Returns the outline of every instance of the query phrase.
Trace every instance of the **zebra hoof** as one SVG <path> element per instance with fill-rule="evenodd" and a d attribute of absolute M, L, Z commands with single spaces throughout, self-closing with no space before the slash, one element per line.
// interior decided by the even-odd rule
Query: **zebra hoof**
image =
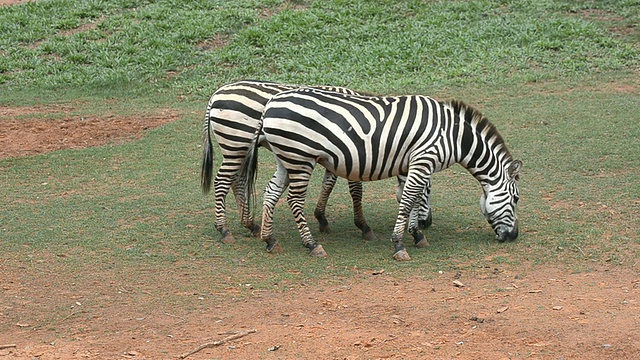
<path fill-rule="evenodd" d="M 284 248 L 276 241 L 275 241 L 272 243 L 267 245 L 267 252 L 271 254 L 284 253 Z"/>
<path fill-rule="evenodd" d="M 429 244 L 425 237 L 422 233 L 418 232 L 417 231 L 414 235 L 414 245 L 419 248 L 425 247 L 429 245 Z"/>
<path fill-rule="evenodd" d="M 329 224 L 327 220 L 323 211 L 316 210 L 315 212 L 315 216 L 319 224 L 319 231 L 325 233 L 330 233 L 331 231 Z"/>
<path fill-rule="evenodd" d="M 223 244 L 231 244 L 235 243 L 235 239 L 232 234 L 229 230 L 226 230 L 222 232 L 222 236 L 221 241 Z"/>
<path fill-rule="evenodd" d="M 426 219 L 422 220 L 418 220 L 418 228 L 422 230 L 426 229 L 432 225 L 432 217 L 430 213 L 429 215 Z"/>
<path fill-rule="evenodd" d="M 256 225 L 254 225 L 250 228 L 251 232 L 251 235 L 254 237 L 259 237 L 261 233 L 261 229 L 260 226 Z"/>
<path fill-rule="evenodd" d="M 331 233 L 331 229 L 328 223 L 323 224 L 321 223 L 319 227 L 319 231 L 323 233 Z"/>
<path fill-rule="evenodd" d="M 375 233 L 372 231 L 374 230 L 369 229 L 369 231 L 365 232 L 363 232 L 362 236 L 365 241 L 371 241 L 375 240 Z"/>
<path fill-rule="evenodd" d="M 319 224 L 319 231 L 325 233 L 330 233 L 331 231 L 328 221 L 326 218 L 324 211 L 317 209 L 316 209 L 314 213 L 315 216 Z"/>
<path fill-rule="evenodd" d="M 324 250 L 322 246 L 323 245 L 318 245 L 311 251 L 310 255 L 313 257 L 320 257 L 322 258 L 327 257 L 327 253 Z"/>
<path fill-rule="evenodd" d="M 430 245 L 424 236 L 422 239 L 415 243 L 415 245 L 417 248 L 421 248 L 426 247 Z"/>
<path fill-rule="evenodd" d="M 408 261 L 411 259 L 406 250 L 402 249 L 402 250 L 397 251 L 393 256 L 394 259 L 398 261 Z"/>

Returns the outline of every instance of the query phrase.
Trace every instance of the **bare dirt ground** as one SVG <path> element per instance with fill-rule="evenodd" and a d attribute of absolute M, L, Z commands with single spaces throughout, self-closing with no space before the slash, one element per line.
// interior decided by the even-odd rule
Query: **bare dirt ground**
<path fill-rule="evenodd" d="M 248 284 L 239 284 L 215 295 L 177 292 L 175 282 L 200 281 L 195 274 L 181 273 L 178 266 L 160 274 L 142 271 L 134 273 L 80 271 L 73 280 L 56 276 L 56 254 L 36 254 L 28 261 L 7 254 L 0 266 L 0 325 L 3 330 L 0 334 L 0 359 L 176 359 L 203 344 L 236 335 L 241 337 L 190 355 L 187 359 L 626 359 L 640 359 L 640 279 L 637 263 L 623 266 L 611 264 L 595 265 L 592 272 L 572 273 L 564 269 L 537 266 L 482 269 L 459 273 L 420 274 L 400 280 L 384 273 L 358 270 L 352 279 L 343 284 L 327 283 L 317 285 L 293 284 L 285 291 L 274 285 L 274 291 L 256 291 Z M 169 110 L 140 119 L 109 115 L 90 119 L 74 117 L 71 105 L 45 108 L 0 108 L 0 158 L 28 155 L 68 148 L 94 146 L 143 136 L 144 130 L 176 119 L 177 115 Z M 57 114 L 56 119 L 41 120 L 43 111 Z"/>
<path fill-rule="evenodd" d="M 13 5 L 23 3 L 31 1 L 29 0 L 0 0 L 0 6 L 9 5 Z"/>
<path fill-rule="evenodd" d="M 72 149 L 103 145 L 109 143 L 116 143 L 142 137 L 144 131 L 177 119 L 177 115 L 175 111 L 164 110 L 156 114 L 133 117 L 125 117 L 109 114 L 98 117 L 83 117 L 76 115 L 72 115 L 74 108 L 70 105 L 49 105 L 37 107 L 22 107 L 12 108 L 0 106 L 0 158 L 31 155 L 65 149 Z M 45 115 L 53 115 L 57 118 L 42 120 Z"/>
<path fill-rule="evenodd" d="M 573 274 L 557 269 L 541 268 L 511 270 L 489 269 L 472 273 L 438 273 L 431 278 L 412 277 L 401 281 L 383 273 L 361 271 L 345 284 L 292 285 L 289 290 L 259 291 L 246 284 L 230 287 L 222 294 L 179 293 L 172 285 L 176 281 L 190 281 L 197 274 L 184 274 L 172 268 L 160 274 L 131 275 L 87 272 L 74 280 L 58 278 L 41 270 L 52 258 L 37 256 L 38 265 L 10 261 L 2 266 L 0 319 L 14 319 L 9 332 L 0 333 L 0 345 L 11 346 L 0 350 L 0 359 L 176 359 L 201 345 L 224 339 L 235 334 L 241 337 L 190 355 L 187 359 L 575 359 L 637 359 L 640 354 L 640 284 L 637 273 L 617 267 L 602 267 L 590 272 Z"/>

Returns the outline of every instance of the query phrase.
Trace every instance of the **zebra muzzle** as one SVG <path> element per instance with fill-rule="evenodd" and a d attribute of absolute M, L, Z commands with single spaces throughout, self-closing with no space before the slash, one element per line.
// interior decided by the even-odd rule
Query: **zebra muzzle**
<path fill-rule="evenodd" d="M 518 236 L 519 231 L 518 230 L 518 224 L 517 219 L 512 228 L 500 227 L 499 227 L 495 230 L 496 232 L 496 240 L 500 242 L 509 242 L 515 240 Z"/>

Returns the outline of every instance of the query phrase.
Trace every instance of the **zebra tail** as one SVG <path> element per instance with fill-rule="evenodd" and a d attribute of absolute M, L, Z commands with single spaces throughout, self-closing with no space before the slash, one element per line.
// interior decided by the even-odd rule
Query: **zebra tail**
<path fill-rule="evenodd" d="M 253 209 L 253 204 L 255 204 L 255 184 L 257 176 L 258 152 L 259 146 L 260 148 L 259 140 L 261 129 L 261 125 L 255 135 L 250 145 L 246 156 L 237 174 L 238 179 L 243 183 L 248 206 L 249 209 Z"/>
<path fill-rule="evenodd" d="M 214 154 L 212 142 L 211 137 L 211 129 L 210 114 L 211 106 L 208 106 L 205 118 L 203 136 L 203 149 L 201 173 L 201 187 L 204 194 L 208 194 L 210 192 L 212 180 L 213 170 L 213 164 Z"/>

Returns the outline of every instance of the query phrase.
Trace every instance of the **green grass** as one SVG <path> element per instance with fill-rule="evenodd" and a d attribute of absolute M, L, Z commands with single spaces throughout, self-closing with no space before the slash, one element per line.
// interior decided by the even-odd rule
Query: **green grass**
<path fill-rule="evenodd" d="M 640 103 L 638 75 L 638 29 L 640 1 L 376 1 L 200 1 L 184 2 L 162 1 L 47 1 L 0 8 L 0 105 L 72 103 L 78 114 L 116 113 L 142 115 L 159 107 L 179 109 L 183 119 L 148 132 L 143 140 L 80 150 L 66 150 L 38 156 L 0 160 L 0 252 L 8 258 L 27 265 L 38 259 L 50 259 L 47 266 L 76 278 L 88 271 L 124 273 L 175 271 L 197 273 L 201 281 L 175 284 L 188 291 L 248 284 L 259 287 L 286 287 L 295 282 L 326 281 L 381 269 L 396 276 L 429 275 L 439 270 L 552 264 L 582 271 L 604 262 L 627 265 L 637 261 L 640 182 L 638 107 Z M 521 185 L 521 236 L 515 243 L 497 244 L 478 207 L 480 190 L 474 179 L 458 166 L 434 176 L 435 227 L 426 231 L 431 247 L 408 250 L 414 261 L 402 264 L 392 260 L 389 240 L 397 209 L 393 180 L 365 184 L 365 212 L 379 239 L 364 243 L 353 225 L 345 181 L 338 184 L 327 211 L 334 233 L 321 235 L 313 224 L 312 232 L 330 254 L 328 259 L 312 259 L 302 245 L 289 210 L 283 203 L 276 209 L 276 236 L 287 250 L 284 255 L 270 256 L 258 240 L 243 235 L 231 196 L 226 203 L 237 245 L 222 245 L 213 227 L 213 198 L 199 191 L 200 129 L 207 98 L 219 85 L 241 78 L 253 78 L 298 83 L 347 85 L 359 90 L 383 93 L 428 93 L 439 98 L 457 97 L 481 109 L 499 128 L 513 154 L 524 161 Z M 263 152 L 259 188 L 266 184 L 274 169 L 270 154 Z M 310 221 L 321 173 L 317 171 L 308 201 Z"/>
<path fill-rule="evenodd" d="M 426 3 L 419 1 L 327 1 L 291 3 L 282 1 L 199 1 L 185 2 L 161 1 L 68 1 L 31 2 L 0 9 L 0 22 L 3 35 L 0 45 L 0 83 L 14 90 L 25 86 L 50 89 L 84 87 L 112 90 L 131 86 L 206 96 L 223 83 L 240 78 L 268 78 L 288 82 L 341 84 L 373 92 L 432 91 L 442 87 L 482 83 L 489 85 L 508 82 L 512 84 L 588 74 L 594 71 L 616 70 L 638 65 L 638 47 L 613 30 L 640 21 L 638 1 L 611 2 L 537 1 L 515 3 L 500 1 L 437 1 Z M 603 14 L 594 20 L 587 14 Z"/>

